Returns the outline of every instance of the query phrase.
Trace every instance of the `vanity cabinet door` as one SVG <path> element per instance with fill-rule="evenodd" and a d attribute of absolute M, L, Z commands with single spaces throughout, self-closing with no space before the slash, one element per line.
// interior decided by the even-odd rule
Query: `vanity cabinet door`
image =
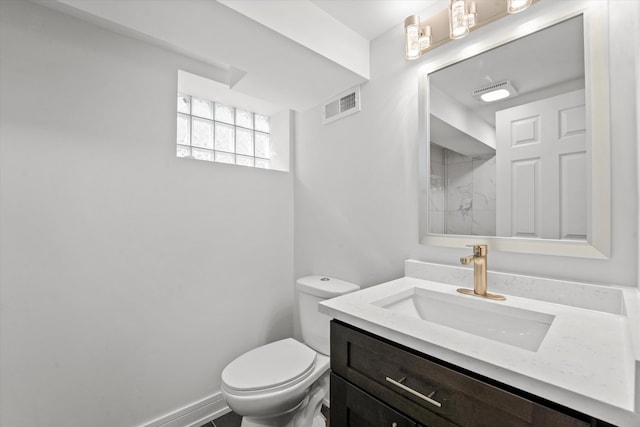
<path fill-rule="evenodd" d="M 375 426 L 386 427 L 416 427 L 415 423 L 398 412 L 335 375 L 333 373 L 330 380 L 331 388 L 330 392 L 331 396 L 331 425 L 338 427 L 371 427 Z"/>
<path fill-rule="evenodd" d="M 337 375 L 404 414 L 417 422 L 430 427 L 462 426 L 467 427 L 523 427 L 532 426 L 549 427 L 586 427 L 590 425 L 591 418 L 583 414 L 571 415 L 535 402 L 526 397 L 512 393 L 461 369 L 408 349 L 333 320 L 331 327 L 331 370 Z"/>

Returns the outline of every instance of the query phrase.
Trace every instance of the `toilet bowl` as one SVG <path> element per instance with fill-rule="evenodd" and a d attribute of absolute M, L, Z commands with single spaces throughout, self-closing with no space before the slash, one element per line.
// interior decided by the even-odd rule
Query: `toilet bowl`
<path fill-rule="evenodd" d="M 258 348 L 246 353 L 229 364 L 222 374 L 222 390 L 230 408 L 244 417 L 242 426 L 286 426 L 281 421 L 289 418 L 293 420 L 294 413 L 308 396 L 311 386 L 328 373 L 329 367 L 329 357 L 317 353 L 305 345 L 291 338 L 287 338 Z M 325 390 L 318 390 L 316 402 L 319 408 L 325 397 Z M 248 420 L 253 420 L 253 424 L 248 424 Z"/>
<path fill-rule="evenodd" d="M 302 334 L 304 343 L 291 338 L 284 339 L 258 347 L 236 358 L 222 372 L 222 392 L 229 407 L 243 418 L 241 427 L 324 427 L 324 420 L 319 412 L 323 402 L 328 403 L 329 385 L 329 317 L 318 312 L 317 303 L 323 300 L 357 290 L 358 286 L 351 283 L 319 276 L 310 276 L 299 279 L 296 284 Z"/>

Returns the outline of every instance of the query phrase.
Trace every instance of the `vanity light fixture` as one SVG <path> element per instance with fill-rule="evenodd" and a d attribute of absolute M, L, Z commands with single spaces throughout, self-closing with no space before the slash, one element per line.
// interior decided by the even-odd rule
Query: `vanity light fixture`
<path fill-rule="evenodd" d="M 508 4 L 507 9 L 508 13 L 512 14 L 520 12 L 524 10 L 530 6 L 531 4 L 531 0 L 508 0 Z"/>
<path fill-rule="evenodd" d="M 417 15 L 408 16 L 404 21 L 405 39 L 405 55 L 408 60 L 416 59 L 429 50 L 452 40 L 464 37 L 473 29 L 480 27 L 512 13 L 516 13 L 526 9 L 529 5 L 539 0 L 449 0 L 448 8 L 433 16 L 428 20 L 423 20 Z"/>
<path fill-rule="evenodd" d="M 476 12 L 476 6 L 474 1 L 470 3 L 469 9 L 473 10 L 473 14 L 468 13 L 466 0 L 450 0 L 449 9 L 449 15 L 450 37 L 452 39 L 458 39 L 464 37 L 469 33 L 470 23 L 475 24 Z M 473 15 L 470 19 L 469 15 Z"/>
<path fill-rule="evenodd" d="M 484 102 L 492 102 L 518 95 L 518 92 L 509 79 L 501 82 L 492 83 L 488 85 L 474 90 L 473 93 L 474 98 L 478 99 Z"/>
<path fill-rule="evenodd" d="M 468 29 L 474 27 L 477 21 L 477 8 L 476 3 L 477 2 L 473 1 L 469 3 L 469 7 L 467 15 L 466 16 Z"/>
<path fill-rule="evenodd" d="M 404 20 L 405 31 L 406 59 L 416 59 L 421 56 L 422 52 L 431 46 L 431 28 L 429 25 L 421 26 L 419 16 L 415 15 L 411 15 Z"/>

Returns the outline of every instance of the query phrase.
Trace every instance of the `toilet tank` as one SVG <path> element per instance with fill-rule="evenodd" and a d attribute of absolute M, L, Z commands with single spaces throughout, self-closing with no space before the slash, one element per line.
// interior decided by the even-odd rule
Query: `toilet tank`
<path fill-rule="evenodd" d="M 319 312 L 318 307 L 319 302 L 360 289 L 358 285 L 338 279 L 320 276 L 307 276 L 297 280 L 296 286 L 298 294 L 298 310 L 300 318 L 302 337 L 306 345 L 323 354 L 329 355 L 329 328 L 331 317 Z"/>

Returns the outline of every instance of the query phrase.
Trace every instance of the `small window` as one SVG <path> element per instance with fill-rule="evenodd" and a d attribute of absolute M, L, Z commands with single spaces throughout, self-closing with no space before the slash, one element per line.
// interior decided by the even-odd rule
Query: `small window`
<path fill-rule="evenodd" d="M 261 168 L 270 169 L 271 149 L 270 121 L 268 116 L 263 115 L 220 103 L 185 94 L 179 93 L 177 97 L 177 157 L 187 158 Z"/>

